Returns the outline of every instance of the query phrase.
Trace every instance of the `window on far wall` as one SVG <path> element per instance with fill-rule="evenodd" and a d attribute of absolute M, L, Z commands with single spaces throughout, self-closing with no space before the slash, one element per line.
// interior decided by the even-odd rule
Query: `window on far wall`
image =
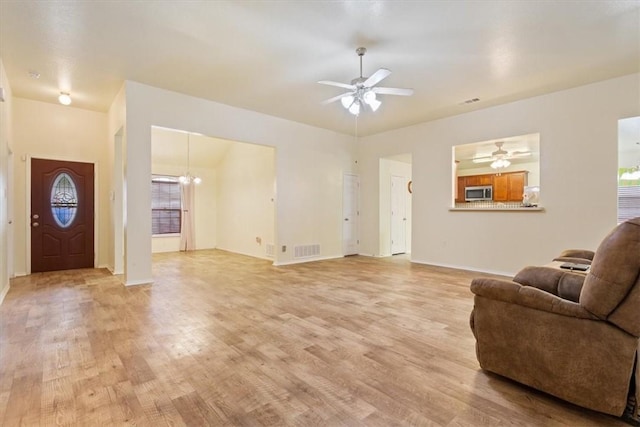
<path fill-rule="evenodd" d="M 640 217 L 640 116 L 621 119 L 618 122 L 618 219 L 618 224 L 632 218 Z"/>
<path fill-rule="evenodd" d="M 153 175 L 152 178 L 152 235 L 174 234 L 180 233 L 181 223 L 181 198 L 180 185 L 177 177 Z"/>
<path fill-rule="evenodd" d="M 640 179 L 619 179 L 625 173 L 632 173 L 634 172 L 629 172 L 631 169 L 620 168 L 618 187 L 618 223 L 621 223 L 629 219 L 640 217 Z"/>

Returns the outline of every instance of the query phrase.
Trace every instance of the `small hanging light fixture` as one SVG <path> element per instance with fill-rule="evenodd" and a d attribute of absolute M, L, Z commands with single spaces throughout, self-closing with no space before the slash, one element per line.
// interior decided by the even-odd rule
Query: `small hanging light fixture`
<path fill-rule="evenodd" d="M 202 182 L 201 178 L 190 174 L 190 133 L 187 133 L 187 170 L 185 174 L 179 177 L 179 182 L 184 185 L 190 185 L 191 183 L 198 184 Z"/>
<path fill-rule="evenodd" d="M 62 92 L 61 92 L 58 98 L 59 103 L 66 106 L 70 105 L 72 102 L 72 100 L 69 94 L 70 93 Z"/>

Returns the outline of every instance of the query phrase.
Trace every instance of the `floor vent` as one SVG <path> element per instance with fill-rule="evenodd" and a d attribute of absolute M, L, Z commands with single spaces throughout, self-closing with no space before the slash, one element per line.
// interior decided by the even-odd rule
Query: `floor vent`
<path fill-rule="evenodd" d="M 294 258 L 303 258 L 316 256 L 320 254 L 320 244 L 313 244 L 311 245 L 305 245 L 295 246 L 294 251 Z"/>
<path fill-rule="evenodd" d="M 275 245 L 273 244 L 266 244 L 266 248 L 265 246 L 266 251 L 266 255 L 269 257 L 274 257 L 275 253 Z"/>

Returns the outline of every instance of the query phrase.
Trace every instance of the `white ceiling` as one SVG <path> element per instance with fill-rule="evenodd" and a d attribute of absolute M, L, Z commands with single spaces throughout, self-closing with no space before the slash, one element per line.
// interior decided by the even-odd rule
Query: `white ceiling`
<path fill-rule="evenodd" d="M 163 128 L 152 127 L 152 163 L 155 164 L 169 166 L 184 166 L 184 171 L 187 172 L 187 155 L 189 162 L 189 167 L 194 169 L 201 168 L 216 168 L 224 158 L 231 144 L 235 143 L 239 144 L 241 143 L 201 135 L 182 131 Z"/>
<path fill-rule="evenodd" d="M 413 98 L 382 96 L 383 106 L 375 113 L 363 113 L 359 119 L 358 134 L 365 135 L 640 71 L 640 1 L 626 1 L 266 1 L 0 1 L 0 6 L 0 53 L 15 96 L 53 102 L 60 91 L 70 91 L 75 107 L 106 111 L 125 79 L 139 82 L 344 133 L 354 133 L 354 118 L 337 103 L 322 107 L 319 102 L 340 93 L 340 89 L 317 84 L 318 79 L 348 82 L 359 74 L 356 46 L 365 46 L 369 50 L 364 58 L 364 76 L 383 66 L 393 71 L 383 85 L 416 89 Z M 481 98 L 476 104 L 461 104 L 470 98 Z M 39 72 L 40 79 L 29 77 L 29 71 Z"/>

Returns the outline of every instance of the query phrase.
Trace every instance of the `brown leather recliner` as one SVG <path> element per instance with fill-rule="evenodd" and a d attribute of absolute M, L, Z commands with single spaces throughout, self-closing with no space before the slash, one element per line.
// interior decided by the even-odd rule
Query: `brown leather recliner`
<path fill-rule="evenodd" d="M 483 278 L 473 279 L 471 289 L 474 294 L 474 307 L 471 317 L 471 327 L 477 342 L 476 347 L 477 357 L 482 369 L 499 374 L 581 406 L 617 416 L 622 416 L 629 400 L 633 418 L 639 416 L 638 403 L 640 397 L 640 217 L 620 224 L 600 243 L 586 276 L 547 267 L 526 267 L 511 281 Z"/>

